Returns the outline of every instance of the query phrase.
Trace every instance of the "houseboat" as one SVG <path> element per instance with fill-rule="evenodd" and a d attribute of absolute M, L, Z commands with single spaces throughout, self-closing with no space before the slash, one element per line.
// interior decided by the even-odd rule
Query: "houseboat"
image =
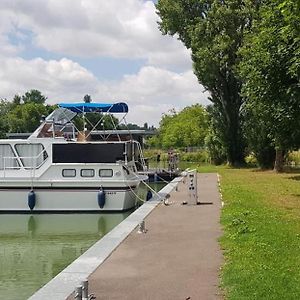
<path fill-rule="evenodd" d="M 0 213 L 50 213 L 83 212 L 122 211 L 131 210 L 136 204 L 136 192 L 141 182 L 148 178 L 137 173 L 137 166 L 144 169 L 144 162 L 140 145 L 137 141 L 117 139 L 112 141 L 108 139 L 99 141 L 89 141 L 89 133 L 86 129 L 89 113 L 98 113 L 100 117 L 97 125 L 102 121 L 105 114 L 123 114 L 123 120 L 128 112 L 128 105 L 122 102 L 113 104 L 93 103 L 64 103 L 58 104 L 58 108 L 42 121 L 40 126 L 31 135 L 28 139 L 6 139 L 0 140 Z M 78 114 L 82 116 L 84 127 L 83 131 L 77 130 L 73 120 Z"/>

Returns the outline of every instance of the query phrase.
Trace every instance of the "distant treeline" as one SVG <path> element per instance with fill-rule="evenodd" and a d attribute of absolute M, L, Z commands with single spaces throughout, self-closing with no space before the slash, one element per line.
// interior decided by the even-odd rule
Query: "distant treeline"
<path fill-rule="evenodd" d="M 47 97 L 42 94 L 39 90 L 33 89 L 22 95 L 15 95 L 13 99 L 0 99 L 0 138 L 6 138 L 6 133 L 32 133 L 40 124 L 41 119 L 49 115 L 53 110 L 57 108 L 57 105 L 50 105 L 46 104 Z M 103 129 L 114 129 L 113 121 L 116 124 L 118 129 L 128 129 L 132 130 L 135 129 L 156 130 L 153 126 L 149 127 L 147 123 L 142 127 L 132 123 L 124 124 L 118 124 L 118 119 L 113 116 L 104 116 L 103 120 L 98 125 L 96 129 L 100 130 Z M 92 129 L 92 124 L 96 124 L 100 117 L 99 114 L 89 114 L 88 117 L 91 123 L 86 125 L 88 129 Z M 74 123 L 79 130 L 83 129 L 83 119 L 75 116 Z M 83 97 L 83 102 L 91 102 L 92 100 L 89 94 Z"/>

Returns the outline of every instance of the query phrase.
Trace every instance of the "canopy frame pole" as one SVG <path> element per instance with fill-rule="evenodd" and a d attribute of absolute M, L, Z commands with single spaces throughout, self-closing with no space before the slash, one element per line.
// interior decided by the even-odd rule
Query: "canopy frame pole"
<path fill-rule="evenodd" d="M 100 119 L 96 124 L 96 125 L 91 124 L 91 121 L 90 124 L 92 127 L 92 129 L 87 136 L 87 137 L 91 135 L 91 133 L 100 123 L 104 118 L 105 114 L 104 116 L 104 113 L 102 113 L 102 117 Z M 103 139 L 106 137 L 101 135 Z"/>
<path fill-rule="evenodd" d="M 85 108 L 83 105 L 83 132 L 84 140 L 86 140 L 86 127 L 85 112 Z"/>
<path fill-rule="evenodd" d="M 109 114 L 110 117 L 114 128 L 114 131 L 115 129 L 117 133 L 117 127 L 114 121 L 113 120 L 112 116 L 113 115 Z M 119 142 L 121 142 L 121 138 L 118 132 L 117 134 Z M 111 135 L 112 134 L 109 134 L 107 138 Z M 118 122 L 117 125 L 121 123 L 119 122 Z"/>

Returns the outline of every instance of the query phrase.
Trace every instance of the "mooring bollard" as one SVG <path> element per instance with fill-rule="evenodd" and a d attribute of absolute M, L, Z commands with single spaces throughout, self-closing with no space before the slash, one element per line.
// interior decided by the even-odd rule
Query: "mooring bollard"
<path fill-rule="evenodd" d="M 89 299 L 88 290 L 88 280 L 85 280 L 81 282 L 82 288 L 82 300 L 87 300 Z"/>
<path fill-rule="evenodd" d="M 146 233 L 145 225 L 145 221 L 143 220 L 139 225 L 138 233 Z"/>
<path fill-rule="evenodd" d="M 78 300 L 82 300 L 82 286 L 77 286 L 75 290 L 75 292 L 74 299 Z"/>

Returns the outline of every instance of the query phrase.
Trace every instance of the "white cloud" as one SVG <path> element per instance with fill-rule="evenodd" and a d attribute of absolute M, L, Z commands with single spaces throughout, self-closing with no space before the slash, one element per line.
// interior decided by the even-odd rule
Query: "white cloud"
<path fill-rule="evenodd" d="M 85 57 L 106 56 L 116 58 L 146 59 L 148 64 L 160 66 L 172 65 L 187 69 L 191 68 L 191 61 L 189 53 L 181 43 L 175 38 L 164 36 L 160 33 L 157 23 L 159 19 L 155 12 L 156 9 L 152 1 L 132 0 L 97 0 L 63 0 L 50 0 L 46 1 L 34 0 L 2 0 L 0 4 L 0 10 L 6 11 L 4 17 L 8 15 L 16 28 L 24 28 L 33 32 L 33 41 L 38 47 L 64 55 L 69 55 Z"/>
<path fill-rule="evenodd" d="M 155 12 L 155 7 L 152 1 L 134 0 L 43 0 L 0 0 L 0 98 L 12 99 L 15 94 L 22 94 L 31 89 L 38 89 L 47 96 L 50 104 L 61 102 L 71 102 L 80 101 L 86 93 L 91 94 L 94 101 L 102 102 L 124 101 L 129 104 L 130 112 L 127 120 L 141 124 L 145 123 L 157 125 L 162 115 L 172 108 L 179 109 L 194 103 L 208 104 L 207 96 L 191 70 L 190 52 L 177 39 L 162 35 L 158 28 L 158 17 Z M 94 59 L 101 57 L 121 58 L 145 60 L 147 63 L 141 68 L 137 74 L 125 75 L 119 80 L 113 81 L 106 81 L 100 80 L 88 70 L 70 58 L 71 55 L 79 57 L 88 57 Z M 59 60 L 48 60 L 41 58 L 26 60 L 18 56 L 29 44 L 47 50 L 51 54 L 58 54 L 66 57 Z M 176 73 L 179 68 L 182 72 Z"/>
<path fill-rule="evenodd" d="M 209 103 L 208 98 L 209 94 L 205 92 L 203 87 L 198 83 L 196 78 L 192 71 L 187 71 L 180 74 L 163 69 L 151 66 L 145 66 L 136 75 L 125 75 L 122 80 L 113 83 L 109 82 L 104 84 L 99 84 L 99 90 L 96 95 L 107 97 L 111 100 L 124 100 L 129 103 L 130 113 L 128 116 L 128 120 L 142 124 L 146 122 L 157 125 L 161 118 L 162 114 L 173 108 L 179 110 L 188 105 L 199 103 L 206 105 Z"/>
<path fill-rule="evenodd" d="M 65 58 L 58 61 L 52 60 L 48 61 L 38 58 L 29 61 L 19 58 L 0 58 L 0 87 L 1 85 L 0 97 L 10 99 L 16 94 L 22 94 L 31 89 L 38 89 L 48 96 L 50 102 L 54 104 L 54 101 L 62 101 L 61 97 L 67 94 L 70 100 L 74 96 L 74 100 L 78 100 L 78 94 L 84 95 L 87 91 L 94 92 L 96 91 L 97 79 L 88 71 L 77 63 Z"/>
<path fill-rule="evenodd" d="M 30 89 L 38 89 L 48 97 L 48 103 L 53 104 L 60 102 L 76 102 L 81 101 L 84 95 L 88 93 L 92 95 L 92 99 L 96 102 L 107 102 L 124 101 L 129 104 L 130 112 L 128 116 L 128 121 L 140 124 L 147 123 L 157 125 L 161 119 L 162 113 L 166 113 L 171 108 L 181 109 L 186 106 L 196 103 L 208 104 L 207 93 L 203 93 L 203 89 L 198 83 L 196 78 L 191 71 L 189 71 L 179 74 L 151 66 L 144 66 L 136 75 L 125 75 L 120 81 L 100 81 L 86 69 L 81 66 L 77 63 L 65 58 L 58 61 L 53 60 L 47 61 L 40 58 L 28 61 L 20 58 L 0 59 L 0 72 L 1 98 L 12 99 L 15 94 L 23 94 Z"/>

